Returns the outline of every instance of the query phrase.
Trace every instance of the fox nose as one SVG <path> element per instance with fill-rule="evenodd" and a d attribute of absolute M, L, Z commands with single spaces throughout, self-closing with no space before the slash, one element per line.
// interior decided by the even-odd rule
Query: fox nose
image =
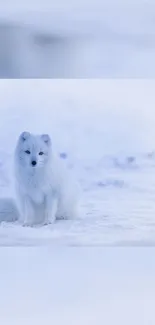
<path fill-rule="evenodd" d="M 34 159 L 31 164 L 33 165 L 31 166 L 35 166 L 37 163 Z"/>

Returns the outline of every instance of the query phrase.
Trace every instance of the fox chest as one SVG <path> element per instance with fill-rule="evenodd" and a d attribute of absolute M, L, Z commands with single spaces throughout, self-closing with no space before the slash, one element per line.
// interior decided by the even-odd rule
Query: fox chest
<path fill-rule="evenodd" d="M 40 204 L 44 203 L 45 199 L 45 193 L 41 190 L 37 189 L 39 190 L 30 190 L 28 194 L 31 200 L 35 203 L 39 205 Z"/>
<path fill-rule="evenodd" d="M 27 194 L 34 203 L 38 204 L 42 204 L 45 200 L 46 195 L 48 194 L 50 190 L 50 186 L 48 184 L 44 183 L 42 183 L 35 181 L 32 182 L 32 179 L 31 181 L 28 185 L 26 189 L 27 190 Z"/>

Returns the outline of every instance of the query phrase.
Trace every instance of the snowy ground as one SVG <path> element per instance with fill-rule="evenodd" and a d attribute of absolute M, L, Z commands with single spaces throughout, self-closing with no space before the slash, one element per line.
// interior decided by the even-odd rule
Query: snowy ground
<path fill-rule="evenodd" d="M 155 8 L 155 4 L 154 0 L 138 0 L 134 1 L 126 0 L 93 1 L 87 0 L 60 0 L 55 2 L 48 0 L 31 0 L 26 1 L 14 0 L 7 0 L 1 4 L 0 19 L 0 78 L 31 78 L 35 77 L 56 78 L 145 78 L 151 78 L 155 76 L 155 65 L 154 61 L 155 53 L 155 21 L 154 16 Z"/>
<path fill-rule="evenodd" d="M 154 251 L 147 249 L 113 249 L 63 248 L 58 248 L 54 247 L 49 249 L 41 248 L 26 249 L 20 248 L 6 248 L 0 249 L 1 271 L 0 320 L 2 324 L 7 325 L 16 324 L 16 325 L 32 323 L 37 325 L 54 323 L 56 325 L 64 324 L 85 325 L 93 325 L 97 324 L 101 325 L 105 322 L 108 325 L 117 324 L 121 325 L 154 324 L 154 298 L 155 284 L 154 280 L 155 264 L 152 258 Z"/>
<path fill-rule="evenodd" d="M 4 81 L 0 80 L 0 100 L 1 104 L 0 115 L 0 216 L 1 220 L 0 233 L 0 246 L 33 246 L 56 245 L 79 246 L 130 245 L 150 246 L 155 245 L 155 175 L 155 155 L 154 132 L 155 119 L 154 108 L 155 104 L 154 93 L 155 82 L 150 80 L 103 80 L 99 81 L 87 80 L 59 80 L 55 81 L 47 80 L 16 80 Z M 19 133 L 24 130 L 36 133 L 49 132 L 53 140 L 53 148 L 64 156 L 68 167 L 73 169 L 82 189 L 81 214 L 78 220 L 72 221 L 58 221 L 52 226 L 33 228 L 23 228 L 15 222 L 5 222 L 11 219 L 15 220 L 17 215 L 14 204 L 12 165 L 12 160 L 14 149 Z"/>
<path fill-rule="evenodd" d="M 53 247 L 49 248 L 6 248 L 0 249 L 1 272 L 0 297 L 0 323 L 6 325 L 25 325 L 29 324 L 40 325 L 46 324 L 65 325 L 71 324 L 78 325 L 93 325 L 98 324 L 115 325 L 138 325 L 153 325 L 155 320 L 154 310 L 155 288 L 154 273 L 155 275 L 154 249 L 134 248 L 118 248 L 113 249 L 101 248 L 64 248 Z"/>

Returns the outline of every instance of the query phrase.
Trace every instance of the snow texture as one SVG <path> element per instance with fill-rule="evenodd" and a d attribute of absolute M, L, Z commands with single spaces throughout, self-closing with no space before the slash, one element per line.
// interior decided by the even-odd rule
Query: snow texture
<path fill-rule="evenodd" d="M 155 320 L 154 309 L 155 285 L 154 276 L 155 272 L 154 253 L 154 249 L 126 248 L 113 249 L 103 248 L 81 248 L 55 247 L 47 248 L 4 248 L 0 250 L 1 272 L 0 318 L 1 324 L 8 325 L 16 324 L 17 325 L 25 325 L 29 324 L 40 325 L 46 324 L 65 325 L 71 324 L 78 325 L 101 325 L 105 323 L 107 325 L 132 325 L 144 325 L 148 324 L 153 325 Z"/>

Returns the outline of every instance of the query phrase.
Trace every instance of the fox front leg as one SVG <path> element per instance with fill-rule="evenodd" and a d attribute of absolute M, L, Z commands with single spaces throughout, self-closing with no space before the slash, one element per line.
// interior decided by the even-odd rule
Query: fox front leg
<path fill-rule="evenodd" d="M 52 195 L 47 195 L 45 199 L 45 213 L 44 224 L 54 223 L 54 222 L 56 219 L 56 215 L 58 207 L 58 200 L 56 196 L 55 195 L 51 196 Z"/>
<path fill-rule="evenodd" d="M 34 222 L 34 210 L 31 202 L 29 198 L 26 197 L 24 200 L 23 205 L 23 226 L 33 226 Z"/>

